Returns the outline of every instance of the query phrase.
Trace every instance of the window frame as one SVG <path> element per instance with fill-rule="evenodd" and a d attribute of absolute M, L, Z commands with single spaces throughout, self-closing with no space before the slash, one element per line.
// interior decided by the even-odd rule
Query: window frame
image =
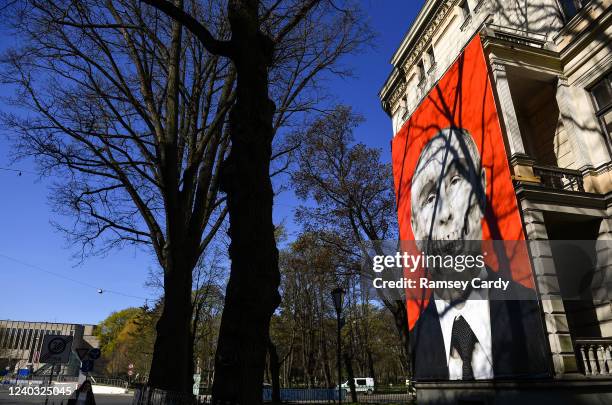
<path fill-rule="evenodd" d="M 594 89 L 603 82 L 607 84 L 608 90 L 612 96 L 612 71 L 605 74 L 591 86 L 587 90 L 592 103 L 593 108 L 596 119 L 600 127 L 610 154 L 612 155 L 612 132 L 608 132 L 607 128 L 604 122 L 604 118 L 608 113 L 612 113 L 612 99 L 606 106 L 600 106 L 593 92 Z"/>
<path fill-rule="evenodd" d="M 458 5 L 459 9 L 460 8 L 463 19 L 460 28 L 461 31 L 464 31 L 468 25 L 469 25 L 472 18 L 472 10 L 469 4 L 468 0 L 462 0 Z"/>
<path fill-rule="evenodd" d="M 435 67 L 437 63 L 434 49 L 433 44 L 431 44 L 426 48 L 426 53 L 428 60 L 429 67 L 428 68 L 428 73 L 432 71 Z"/>
<path fill-rule="evenodd" d="M 419 61 L 416 65 L 417 71 L 418 85 L 421 86 L 426 82 L 427 77 L 427 72 L 425 68 L 425 64 L 422 58 Z"/>
<path fill-rule="evenodd" d="M 612 72 L 608 72 L 592 86 L 588 90 L 589 94 L 591 98 L 597 119 L 601 122 L 601 119 L 604 115 L 612 110 L 612 98 L 607 105 L 600 106 L 593 92 L 595 88 L 603 83 L 607 84 L 608 92 L 612 97 Z M 612 134 L 607 134 L 608 136 L 612 136 Z M 605 130 L 604 133 L 608 133 Z"/>
<path fill-rule="evenodd" d="M 459 6 L 462 12 L 463 18 L 464 16 L 464 21 L 468 20 L 471 16 L 471 9 L 468 0 L 464 0 L 459 3 Z"/>

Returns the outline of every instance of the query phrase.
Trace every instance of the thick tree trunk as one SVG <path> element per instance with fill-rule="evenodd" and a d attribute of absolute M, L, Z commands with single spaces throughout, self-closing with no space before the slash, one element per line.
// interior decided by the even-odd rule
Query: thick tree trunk
<path fill-rule="evenodd" d="M 269 334 L 270 318 L 280 302 L 278 290 L 280 278 L 272 215 L 273 193 L 269 172 L 272 149 L 274 104 L 268 97 L 268 67 L 271 62 L 273 48 L 271 40 L 259 32 L 258 2 L 242 2 L 230 1 L 228 14 L 232 27 L 233 59 L 237 73 L 236 103 L 230 114 L 231 151 L 222 168 L 222 189 L 227 195 L 231 243 L 229 252 L 232 263 L 221 323 L 215 364 L 216 372 L 213 387 L 213 404 L 232 404 L 249 405 L 262 403 L 262 388 Z"/>
<path fill-rule="evenodd" d="M 281 404 L 280 387 L 280 366 L 278 354 L 276 348 L 276 347 L 270 338 L 268 348 L 269 354 L 270 368 L 272 387 L 272 403 L 277 404 Z"/>
<path fill-rule="evenodd" d="M 177 264 L 176 268 L 173 266 L 165 270 L 164 285 L 164 302 L 162 312 L 156 326 L 157 334 L 154 347 L 154 351 L 149 378 L 149 384 L 153 387 L 171 391 L 192 392 L 193 380 L 193 351 L 191 337 L 191 288 L 192 282 L 191 269 Z"/>
<path fill-rule="evenodd" d="M 348 381 L 350 389 L 351 397 L 351 401 L 357 403 L 357 396 L 356 392 L 354 372 L 353 370 L 351 357 L 346 351 L 343 355 L 346 369 L 347 369 Z"/>
<path fill-rule="evenodd" d="M 406 305 L 402 302 L 395 302 L 393 309 L 387 307 L 392 311 L 396 327 L 401 343 L 403 358 L 403 364 L 407 365 L 406 369 L 410 371 L 408 377 L 412 377 L 412 364 L 410 344 L 409 327 Z"/>
<path fill-rule="evenodd" d="M 161 316 L 156 326 L 157 333 L 149 380 L 149 384 L 153 387 L 171 391 L 177 391 L 188 394 L 193 392 L 193 345 L 191 323 L 193 306 L 191 301 L 192 281 L 192 272 L 197 260 L 199 249 L 199 236 L 187 235 L 187 217 L 185 207 L 181 200 L 179 180 L 179 163 L 177 153 L 177 146 L 179 134 L 179 102 L 182 25 L 179 21 L 173 19 L 168 64 L 165 128 L 163 132 L 156 134 L 161 137 L 158 155 L 160 161 L 166 219 L 167 235 L 164 251 L 164 303 Z M 174 0 L 175 6 L 182 10 L 182 0 Z"/>

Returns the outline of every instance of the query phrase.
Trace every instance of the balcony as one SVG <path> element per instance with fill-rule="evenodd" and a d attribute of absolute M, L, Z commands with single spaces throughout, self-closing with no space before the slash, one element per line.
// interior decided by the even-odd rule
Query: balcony
<path fill-rule="evenodd" d="M 517 186 L 524 184 L 535 186 L 546 190 L 578 192 L 585 192 L 583 175 L 580 171 L 551 165 L 537 164 L 536 159 L 524 154 L 516 154 L 509 160 L 514 172 L 513 179 Z"/>
<path fill-rule="evenodd" d="M 532 167 L 534 175 L 539 181 L 540 185 L 544 187 L 556 190 L 561 190 L 583 192 L 585 191 L 582 173 L 580 171 L 552 166 L 540 165 L 533 165 Z"/>
<path fill-rule="evenodd" d="M 589 377 L 594 376 L 612 376 L 612 338 L 591 338 L 589 339 L 581 338 L 575 340 L 574 344 L 578 363 L 584 375 Z"/>

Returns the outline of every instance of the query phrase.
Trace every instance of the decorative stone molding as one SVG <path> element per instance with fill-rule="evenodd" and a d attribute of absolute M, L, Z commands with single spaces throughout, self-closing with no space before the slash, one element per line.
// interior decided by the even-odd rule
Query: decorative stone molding
<path fill-rule="evenodd" d="M 431 43 L 433 36 L 441 25 L 452 11 L 455 5 L 460 0 L 448 0 L 442 2 L 435 11 L 433 19 L 429 21 L 422 35 L 420 35 L 419 39 L 409 52 L 407 56 L 398 64 L 399 72 L 402 77 L 401 81 L 390 93 L 388 98 L 387 111 L 391 112 L 396 110 L 397 104 L 406 93 L 407 83 L 407 75 L 423 53 Z"/>
<path fill-rule="evenodd" d="M 475 7 L 474 8 L 474 13 L 478 13 L 482 7 L 485 3 L 485 0 L 479 0 Z"/>
<path fill-rule="evenodd" d="M 465 17 L 463 22 L 460 27 L 460 31 L 465 31 L 470 24 L 472 20 L 472 19 L 471 15 L 469 15 Z"/>
<path fill-rule="evenodd" d="M 510 158 L 510 165 L 514 165 L 533 166 L 536 162 L 536 160 L 532 157 L 524 153 L 514 153 Z"/>
<path fill-rule="evenodd" d="M 405 72 L 409 72 L 421 54 L 424 52 L 431 42 L 434 35 L 440 26 L 446 19 L 453 10 L 455 5 L 459 0 L 448 0 L 441 3 L 435 12 L 432 20 L 428 24 L 417 43 L 412 49 L 404 61 L 403 66 Z"/>
<path fill-rule="evenodd" d="M 405 94 L 407 86 L 407 82 L 404 74 L 403 77 L 402 82 L 396 86 L 391 95 L 389 99 L 389 106 L 391 111 L 394 111 L 396 105 L 399 101 Z"/>

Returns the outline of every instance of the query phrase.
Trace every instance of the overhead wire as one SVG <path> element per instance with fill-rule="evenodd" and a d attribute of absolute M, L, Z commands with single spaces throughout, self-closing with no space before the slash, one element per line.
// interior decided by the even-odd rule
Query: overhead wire
<path fill-rule="evenodd" d="M 41 267 L 24 261 L 7 255 L 0 252 L 0 257 L 4 258 L 8 260 L 22 265 L 41 272 L 75 283 L 88 288 L 94 289 L 99 292 L 101 291 L 106 293 L 110 293 L 128 298 L 131 298 L 145 301 L 146 302 L 152 299 L 129 294 L 120 291 L 109 289 L 104 288 L 73 278 L 66 276 L 62 274 L 45 269 Z"/>

